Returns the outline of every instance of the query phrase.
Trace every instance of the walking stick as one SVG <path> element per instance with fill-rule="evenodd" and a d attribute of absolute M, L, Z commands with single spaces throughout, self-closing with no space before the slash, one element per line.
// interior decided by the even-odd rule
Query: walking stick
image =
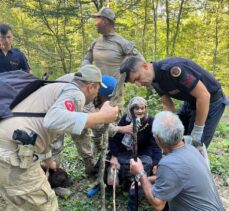
<path fill-rule="evenodd" d="M 102 148 L 101 153 L 101 157 L 99 169 L 99 176 L 98 180 L 97 180 L 100 185 L 101 191 L 101 200 L 102 204 L 101 211 L 105 211 L 106 210 L 105 205 L 105 186 L 103 178 L 104 176 L 105 167 L 106 153 L 108 142 L 108 130 L 109 124 L 105 124 L 107 125 L 104 125 L 104 130 Z M 110 102 L 112 106 L 116 106 L 117 104 L 117 102 L 120 96 L 120 94 L 126 78 L 126 73 L 122 73 L 120 78 L 111 96 L 110 101 Z"/>
<path fill-rule="evenodd" d="M 117 169 L 116 168 L 112 171 L 114 171 L 113 186 L 113 211 L 116 211 L 116 181 L 117 173 Z"/>
<path fill-rule="evenodd" d="M 137 142 L 137 123 L 136 118 L 134 112 L 134 108 L 132 108 L 131 111 L 132 120 L 133 124 L 133 135 L 132 133 L 133 141 L 133 157 L 136 162 L 137 160 L 138 155 Z M 135 210 L 138 211 L 138 183 L 135 179 Z"/>

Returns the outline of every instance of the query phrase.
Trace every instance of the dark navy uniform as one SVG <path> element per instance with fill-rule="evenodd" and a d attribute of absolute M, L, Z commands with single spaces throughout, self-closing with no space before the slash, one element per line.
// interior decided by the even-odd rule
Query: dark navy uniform
<path fill-rule="evenodd" d="M 155 78 L 152 84 L 155 89 L 160 96 L 166 95 L 173 98 L 184 101 L 183 105 L 180 109 L 178 113 L 179 116 L 185 126 L 187 136 L 191 133 L 195 120 L 196 112 L 196 99 L 190 93 L 196 86 L 199 80 L 203 83 L 211 96 L 210 101 L 210 106 L 209 111 L 201 141 L 207 146 L 208 146 L 214 134 L 217 125 L 223 113 L 225 106 L 228 102 L 225 97 L 222 91 L 220 83 L 209 73 L 204 69 L 192 61 L 188 59 L 180 58 L 171 58 L 161 61 L 152 63 L 155 73 Z"/>
<path fill-rule="evenodd" d="M 15 70 L 22 70 L 28 72 L 30 71 L 30 68 L 27 60 L 25 56 L 20 50 L 16 48 L 13 48 L 8 51 L 7 55 L 4 55 L 4 54 L 0 48 L 0 72 L 3 72 Z"/>

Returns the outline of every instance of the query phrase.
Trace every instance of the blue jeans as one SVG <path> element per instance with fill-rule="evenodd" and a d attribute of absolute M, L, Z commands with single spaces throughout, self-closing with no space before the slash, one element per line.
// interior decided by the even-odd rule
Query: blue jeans
<path fill-rule="evenodd" d="M 224 111 L 225 107 L 225 105 L 228 105 L 228 102 L 224 96 L 220 98 L 217 101 L 210 103 L 209 112 L 206 120 L 201 142 L 203 143 L 208 147 L 212 139 L 215 132 L 217 126 Z M 196 110 L 194 110 L 188 102 L 184 102 L 184 103 L 179 110 L 177 114 L 181 120 L 184 125 L 185 129 L 185 135 L 190 135 L 194 125 L 196 114 Z"/>

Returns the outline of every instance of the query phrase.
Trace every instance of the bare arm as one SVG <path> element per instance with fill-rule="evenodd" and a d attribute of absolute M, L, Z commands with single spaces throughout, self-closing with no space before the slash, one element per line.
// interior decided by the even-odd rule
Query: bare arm
<path fill-rule="evenodd" d="M 161 98 L 161 99 L 163 106 L 163 110 L 172 111 L 170 112 L 175 112 L 175 109 L 174 104 L 172 100 L 169 96 L 165 95 L 164 94 Z"/>
<path fill-rule="evenodd" d="M 157 210 L 162 210 L 164 207 L 166 203 L 166 201 L 160 199 L 153 196 L 152 191 L 152 185 L 150 181 L 149 180 L 146 175 L 143 175 L 140 179 L 141 185 L 144 191 L 146 197 L 153 207 Z M 137 162 L 132 159 L 130 161 L 130 170 L 132 174 L 136 175 L 140 173 L 140 172 L 144 170 L 143 164 L 142 163 L 140 159 L 138 158 Z"/>
<path fill-rule="evenodd" d="M 166 201 L 160 199 L 155 197 L 154 196 L 152 193 L 152 185 L 150 181 L 149 180 L 146 175 L 145 175 L 140 178 L 141 185 L 144 191 L 146 197 L 152 206 L 157 210 L 163 210 L 164 206 L 165 208 Z"/>
<path fill-rule="evenodd" d="M 198 125 L 204 125 L 208 115 L 210 100 L 210 94 L 204 85 L 201 81 L 199 81 L 196 86 L 191 92 L 190 94 L 194 97 L 196 98 L 196 115 L 195 124 Z"/>

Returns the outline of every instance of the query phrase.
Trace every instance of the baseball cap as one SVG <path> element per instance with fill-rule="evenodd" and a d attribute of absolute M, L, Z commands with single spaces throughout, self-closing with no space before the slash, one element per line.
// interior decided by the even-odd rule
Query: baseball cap
<path fill-rule="evenodd" d="M 102 7 L 99 11 L 98 13 L 92 15 L 92 17 L 104 17 L 114 22 L 115 20 L 115 14 L 110 8 L 106 7 Z"/>
<path fill-rule="evenodd" d="M 99 94 L 104 97 L 108 98 L 113 92 L 117 84 L 117 80 L 112 76 L 107 75 L 103 75 L 102 78 L 103 85 L 104 84 L 108 87 L 106 88 L 105 88 L 101 86 L 99 90 Z"/>
<path fill-rule="evenodd" d="M 102 75 L 100 69 L 94 65 L 84 65 L 86 66 L 82 66 L 79 70 L 79 71 L 75 73 L 74 78 L 78 80 L 92 82 L 96 82 L 100 83 L 101 86 L 105 88 L 107 88 L 107 87 L 102 81 Z"/>

